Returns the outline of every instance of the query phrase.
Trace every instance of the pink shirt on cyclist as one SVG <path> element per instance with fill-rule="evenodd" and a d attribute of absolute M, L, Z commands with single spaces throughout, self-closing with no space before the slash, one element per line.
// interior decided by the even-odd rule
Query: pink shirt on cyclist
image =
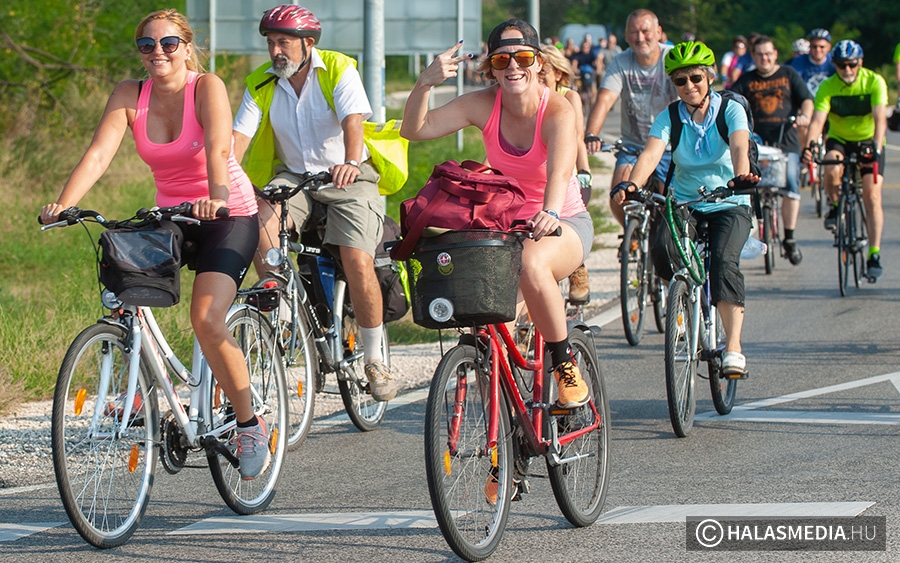
<path fill-rule="evenodd" d="M 190 71 L 184 91 L 184 104 L 181 133 L 173 142 L 162 144 L 153 143 L 147 135 L 147 118 L 149 101 L 153 84 L 152 80 L 144 81 L 140 92 L 133 129 L 133 134 L 138 154 L 151 169 L 157 190 L 156 204 L 161 207 L 178 205 L 186 201 L 193 203 L 196 199 L 209 197 L 209 187 L 205 146 L 203 129 L 196 117 L 195 90 L 200 74 Z M 231 216 L 251 216 L 257 213 L 256 199 L 251 182 L 235 158 L 232 139 L 232 151 L 228 160 L 228 169 L 231 183 L 228 204 Z"/>
<path fill-rule="evenodd" d="M 526 201 L 519 213 L 517 219 L 530 219 L 544 208 L 544 197 L 547 181 L 547 160 L 548 150 L 541 137 L 543 119 L 550 93 L 549 89 L 545 87 L 539 105 L 533 142 L 529 149 L 519 149 L 510 145 L 502 136 L 500 124 L 502 90 L 498 89 L 496 98 L 492 112 L 482 132 L 487 159 L 491 166 L 506 175 L 517 179 L 526 196 Z M 581 195 L 574 169 L 569 183 L 563 208 L 558 211 L 560 217 L 570 217 L 586 210 Z"/>

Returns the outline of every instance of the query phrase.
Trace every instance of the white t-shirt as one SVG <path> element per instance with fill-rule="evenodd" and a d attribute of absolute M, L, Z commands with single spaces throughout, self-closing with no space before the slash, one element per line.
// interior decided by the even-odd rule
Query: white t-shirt
<path fill-rule="evenodd" d="M 363 121 L 373 114 L 358 71 L 352 65 L 344 72 L 334 90 L 335 111 L 331 111 L 319 84 L 317 68 L 326 68 L 316 49 L 311 52 L 311 69 L 298 97 L 289 82 L 281 79 L 277 81 L 269 114 L 275 135 L 276 153 L 280 161 L 294 173 L 318 173 L 346 160 L 341 122 L 348 115 L 361 113 Z M 233 129 L 252 138 L 260 123 L 262 112 L 246 88 L 242 102 L 236 114 Z M 368 159 L 368 153 L 363 146 L 363 160 Z"/>

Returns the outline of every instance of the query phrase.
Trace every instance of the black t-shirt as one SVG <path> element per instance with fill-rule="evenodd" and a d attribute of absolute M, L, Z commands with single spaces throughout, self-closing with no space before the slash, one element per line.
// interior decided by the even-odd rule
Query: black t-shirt
<path fill-rule="evenodd" d="M 579 51 L 572 56 L 572 60 L 575 61 L 580 71 L 582 66 L 588 66 L 593 67 L 595 61 L 597 57 L 592 51 L 585 52 Z"/>
<path fill-rule="evenodd" d="M 761 77 L 757 70 L 744 72 L 733 86 L 732 90 L 743 95 L 750 103 L 754 120 L 754 132 L 758 134 L 767 145 L 777 145 L 782 129 L 782 125 L 789 116 L 798 114 L 803 101 L 813 98 L 803 80 L 793 68 L 785 65 L 781 65 L 774 73 L 767 77 Z M 780 147 L 784 152 L 800 153 L 799 139 L 796 128 L 785 124 L 784 133 Z"/>

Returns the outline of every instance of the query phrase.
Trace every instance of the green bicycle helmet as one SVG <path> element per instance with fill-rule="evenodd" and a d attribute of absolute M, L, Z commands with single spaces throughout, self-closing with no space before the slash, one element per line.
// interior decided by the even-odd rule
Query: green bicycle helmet
<path fill-rule="evenodd" d="M 708 66 L 715 67 L 715 57 L 713 51 L 703 43 L 696 41 L 688 41 L 677 44 L 666 54 L 665 61 L 665 71 L 669 76 L 675 71 L 679 69 L 696 66 Z"/>

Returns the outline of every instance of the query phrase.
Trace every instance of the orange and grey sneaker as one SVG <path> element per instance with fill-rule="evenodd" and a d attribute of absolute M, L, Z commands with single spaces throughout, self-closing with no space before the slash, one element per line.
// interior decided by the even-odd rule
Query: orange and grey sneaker
<path fill-rule="evenodd" d="M 583 378 L 577 365 L 572 361 L 566 361 L 553 368 L 554 375 L 558 383 L 558 396 L 557 405 L 561 408 L 570 409 L 579 407 L 584 405 L 590 400 L 590 393 L 587 384 Z"/>
<path fill-rule="evenodd" d="M 236 455 L 239 461 L 239 470 L 242 480 L 253 480 L 267 468 L 271 460 L 266 423 L 262 418 L 258 418 L 258 423 L 252 427 L 244 428 L 237 428 L 231 443 L 237 445 Z"/>
<path fill-rule="evenodd" d="M 498 499 L 498 495 L 499 483 L 497 475 L 497 469 L 493 468 L 486 482 L 484 489 L 485 498 L 490 505 L 495 505 Z"/>
<path fill-rule="evenodd" d="M 590 299 L 590 290 L 588 272 L 585 265 L 581 264 L 569 277 L 569 286 L 568 301 L 575 303 L 587 303 Z"/>

